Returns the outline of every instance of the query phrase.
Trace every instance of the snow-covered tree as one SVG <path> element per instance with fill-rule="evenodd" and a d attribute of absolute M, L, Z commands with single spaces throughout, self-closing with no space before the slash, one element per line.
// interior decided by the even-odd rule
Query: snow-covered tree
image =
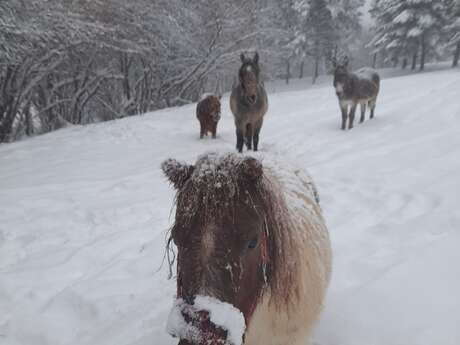
<path fill-rule="evenodd" d="M 331 12 L 338 36 L 339 36 L 338 40 L 340 45 L 341 50 L 350 53 L 351 48 L 359 39 L 362 28 L 361 21 L 361 17 L 362 15 L 361 10 L 364 4 L 364 0 L 328 0 L 328 6 Z"/>
<path fill-rule="evenodd" d="M 441 1 L 421 0 L 407 0 L 403 1 L 395 0 L 375 0 L 371 10 L 376 22 L 376 35 L 371 44 L 375 47 L 376 51 L 383 50 L 390 52 L 393 58 L 403 57 L 411 54 L 413 58 L 413 67 L 417 58 L 417 54 L 420 54 L 420 69 L 423 71 L 427 54 L 435 49 L 441 40 L 442 31 L 445 24 L 444 5 Z"/>
<path fill-rule="evenodd" d="M 396 22 L 395 18 L 404 11 L 405 1 L 393 0 L 374 0 L 370 11 L 375 21 L 375 35 L 370 44 L 373 48 L 375 53 L 384 53 L 394 61 L 397 61 L 397 58 L 402 56 L 404 59 L 407 55 L 411 55 L 413 60 L 413 70 L 415 67 L 419 43 L 414 39 L 410 39 L 406 36 L 407 28 L 400 22 Z"/>
<path fill-rule="evenodd" d="M 452 66 L 457 67 L 459 63 L 460 53 L 460 0 L 445 0 L 445 13 L 447 21 L 447 25 L 445 27 L 445 32 L 447 39 L 447 48 L 453 47 L 453 59 Z"/>
<path fill-rule="evenodd" d="M 335 46 L 337 45 L 338 36 L 331 11 L 326 0 L 299 0 L 296 4 L 296 10 L 299 16 L 299 28 L 294 42 L 298 55 L 303 55 L 311 57 L 314 63 L 313 78 L 314 83 L 319 75 L 320 62 L 324 59 L 330 59 Z"/>

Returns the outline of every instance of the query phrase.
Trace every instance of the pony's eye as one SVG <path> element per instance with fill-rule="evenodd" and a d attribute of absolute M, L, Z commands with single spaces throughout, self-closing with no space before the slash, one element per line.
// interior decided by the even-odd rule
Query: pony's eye
<path fill-rule="evenodd" d="M 254 249 L 256 247 L 258 242 L 257 238 L 254 238 L 250 240 L 247 245 L 248 249 Z"/>

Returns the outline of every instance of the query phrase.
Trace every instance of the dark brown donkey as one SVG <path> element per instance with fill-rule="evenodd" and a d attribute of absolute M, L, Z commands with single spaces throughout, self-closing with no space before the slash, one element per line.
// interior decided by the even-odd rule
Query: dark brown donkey
<path fill-rule="evenodd" d="M 305 343 L 321 310 L 331 271 L 331 251 L 327 229 L 316 196 L 314 184 L 309 176 L 296 167 L 264 157 L 263 164 L 258 159 L 233 153 L 225 154 L 209 153 L 199 157 L 196 163 L 191 165 L 170 159 L 163 163 L 162 169 L 177 191 L 175 221 L 171 231 L 171 239 L 177 247 L 177 301 L 168 322 L 168 332 L 181 339 L 178 345 L 240 345 L 244 334 L 244 345 L 290 344 L 297 345 Z M 210 320 L 207 307 L 202 307 L 201 300 L 210 298 L 232 306 L 241 318 L 242 327 L 238 333 L 239 339 L 235 339 L 234 327 L 229 328 Z"/>
<path fill-rule="evenodd" d="M 221 96 L 218 96 L 210 94 L 205 94 L 198 103 L 196 110 L 196 115 L 200 123 L 200 139 L 202 139 L 204 135 L 208 135 L 208 132 L 212 134 L 212 138 L 216 138 L 217 125 L 220 119 L 221 107 L 221 101 L 220 103 Z"/>
<path fill-rule="evenodd" d="M 259 135 L 263 122 L 263 118 L 268 108 L 268 104 L 267 95 L 260 77 L 259 56 L 257 51 L 253 58 L 248 58 L 243 54 L 240 56 L 242 64 L 239 70 L 239 81 L 237 85 L 233 87 L 230 99 L 230 107 L 234 117 L 236 128 L 236 132 L 237 142 L 236 146 L 238 151 L 242 153 L 244 141 L 249 151 L 253 147 L 254 151 L 258 151 Z"/>
<path fill-rule="evenodd" d="M 357 105 L 360 104 L 361 108 L 361 113 L 360 124 L 365 120 L 366 104 L 370 109 L 370 118 L 373 119 L 376 104 L 376 100 L 379 92 L 380 84 L 380 78 L 377 72 L 370 68 L 364 68 L 352 73 L 348 71 L 348 58 L 345 58 L 344 62 L 340 63 L 333 61 L 335 69 L 333 83 L 342 113 L 342 130 L 346 130 L 346 122 L 348 117 L 349 123 L 348 129 L 352 129 Z"/>

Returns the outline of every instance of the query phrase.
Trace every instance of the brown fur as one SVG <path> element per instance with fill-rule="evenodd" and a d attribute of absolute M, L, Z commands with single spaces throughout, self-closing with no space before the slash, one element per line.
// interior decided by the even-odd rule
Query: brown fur
<path fill-rule="evenodd" d="M 264 336 L 289 340 L 291 344 L 307 335 L 320 310 L 330 272 L 330 250 L 327 232 L 310 181 L 298 171 L 290 170 L 288 174 L 280 175 L 276 173 L 277 167 L 263 166 L 258 159 L 230 154 L 225 155 L 209 154 L 199 158 L 198 162 L 193 166 L 170 161 L 164 162 L 163 169 L 177 189 L 176 215 L 171 237 L 178 248 L 177 280 L 178 296 L 191 304 L 196 294 L 205 294 L 232 304 L 243 312 L 247 323 L 246 345 L 261 345 L 258 334 L 261 330 L 274 328 Z M 279 326 L 273 328 L 272 322 L 279 322 Z M 179 344 L 188 344 L 184 340 Z"/>
<path fill-rule="evenodd" d="M 221 107 L 220 96 L 208 95 L 197 104 L 196 113 L 197 118 L 200 123 L 200 139 L 202 139 L 205 135 L 212 134 L 212 138 L 216 138 L 217 125 L 220 119 Z"/>
<path fill-rule="evenodd" d="M 232 88 L 230 99 L 230 107 L 234 116 L 237 141 L 236 148 L 241 153 L 245 142 L 248 150 L 258 151 L 259 136 L 263 123 L 263 119 L 268 107 L 268 99 L 260 74 L 259 57 L 257 51 L 253 58 L 248 58 L 242 53 L 240 57 L 242 64 L 239 70 L 239 83 Z"/>

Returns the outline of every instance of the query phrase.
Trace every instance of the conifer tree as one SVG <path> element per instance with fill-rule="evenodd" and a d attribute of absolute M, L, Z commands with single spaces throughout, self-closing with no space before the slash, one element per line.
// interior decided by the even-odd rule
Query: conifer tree
<path fill-rule="evenodd" d="M 376 35 L 371 43 L 377 51 L 384 50 L 390 53 L 394 59 L 404 55 L 412 54 L 413 58 L 413 68 L 418 54 L 420 54 L 420 70 L 424 69 L 427 54 L 435 48 L 439 43 L 441 39 L 443 28 L 446 23 L 444 12 L 445 8 L 444 4 L 440 1 L 424 0 L 375 0 L 370 11 L 376 20 Z"/>
<path fill-rule="evenodd" d="M 448 23 L 445 28 L 447 43 L 447 48 L 453 47 L 453 56 L 452 67 L 457 67 L 459 63 L 460 53 L 460 0 L 445 0 L 445 11 L 446 19 Z"/>

